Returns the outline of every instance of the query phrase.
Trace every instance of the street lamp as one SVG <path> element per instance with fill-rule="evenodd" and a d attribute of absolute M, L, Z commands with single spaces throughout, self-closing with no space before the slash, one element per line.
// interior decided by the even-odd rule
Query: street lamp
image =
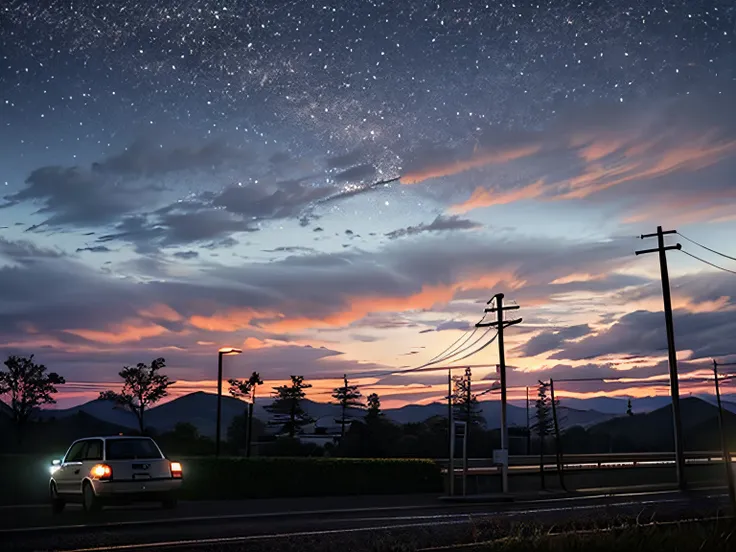
<path fill-rule="evenodd" d="M 218 352 L 218 377 L 217 404 L 216 427 L 216 457 L 219 457 L 220 452 L 221 434 L 221 405 L 222 391 L 223 369 L 223 357 L 242 353 L 242 350 L 231 347 L 220 348 Z"/>

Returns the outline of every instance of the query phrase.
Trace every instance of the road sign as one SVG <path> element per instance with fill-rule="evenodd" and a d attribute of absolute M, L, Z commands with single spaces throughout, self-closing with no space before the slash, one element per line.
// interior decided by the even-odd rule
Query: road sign
<path fill-rule="evenodd" d="M 501 465 L 508 465 L 508 449 L 495 449 L 493 452 L 493 460 L 494 464 Z"/>

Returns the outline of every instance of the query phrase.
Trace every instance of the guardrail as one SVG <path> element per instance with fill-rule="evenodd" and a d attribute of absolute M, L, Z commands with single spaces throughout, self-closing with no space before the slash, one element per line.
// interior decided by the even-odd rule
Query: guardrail
<path fill-rule="evenodd" d="M 581 470 L 610 469 L 640 467 L 658 467 L 675 464 L 675 453 L 664 453 L 624 453 L 602 454 L 570 454 L 561 456 L 563 470 Z M 509 456 L 509 472 L 527 472 L 538 471 L 540 467 L 540 456 Z M 687 452 L 685 458 L 686 464 L 693 465 L 704 465 L 722 463 L 724 458 L 720 452 L 711 451 Z M 468 460 L 468 474 L 496 473 L 500 468 L 494 463 L 492 458 L 474 458 Z M 544 471 L 557 471 L 557 460 L 555 455 L 545 455 L 543 461 Z M 446 474 L 449 464 L 448 459 L 435 459 Z M 455 472 L 462 472 L 461 459 L 456 459 Z M 736 462 L 736 456 L 731 459 Z"/>

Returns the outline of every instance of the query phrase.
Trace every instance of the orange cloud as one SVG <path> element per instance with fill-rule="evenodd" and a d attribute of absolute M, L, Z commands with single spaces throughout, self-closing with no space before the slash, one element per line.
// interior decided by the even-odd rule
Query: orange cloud
<path fill-rule="evenodd" d="M 139 316 L 146 318 L 158 319 L 170 322 L 177 322 L 182 320 L 183 318 L 180 314 L 170 307 L 164 304 L 156 304 L 148 308 L 139 310 L 138 312 Z"/>
<path fill-rule="evenodd" d="M 264 313 L 247 308 L 241 309 L 232 309 L 224 311 L 219 311 L 210 316 L 198 315 L 190 316 L 189 323 L 196 328 L 216 332 L 231 332 L 244 329 L 250 326 L 252 321 L 256 318 L 263 317 Z M 268 317 L 268 312 L 264 314 Z"/>
<path fill-rule="evenodd" d="M 107 331 L 96 330 L 78 329 L 64 330 L 64 332 L 81 337 L 90 341 L 111 344 L 117 344 L 129 342 L 134 342 L 168 333 L 167 329 L 159 325 L 132 319 L 121 323 L 111 325 Z"/>
<path fill-rule="evenodd" d="M 462 203 L 455 205 L 450 208 L 450 212 L 457 214 L 463 214 L 475 209 L 498 205 L 502 205 L 512 203 L 518 201 L 532 199 L 540 197 L 545 191 L 544 179 L 540 179 L 535 182 L 527 186 L 507 191 L 493 191 L 480 187 L 476 188 L 469 199 Z"/>
<path fill-rule="evenodd" d="M 242 348 L 252 350 L 256 349 L 260 349 L 268 347 L 268 343 L 264 340 L 261 340 L 254 337 L 247 337 L 242 343 Z"/>
<path fill-rule="evenodd" d="M 449 176 L 488 165 L 505 163 L 535 154 L 541 149 L 541 145 L 527 145 L 516 148 L 496 150 L 477 150 L 469 157 L 464 159 L 432 164 L 409 172 L 401 177 L 400 182 L 407 185 L 416 184 L 428 179 Z"/>
<path fill-rule="evenodd" d="M 513 282 L 513 273 L 485 274 L 453 284 L 442 284 L 434 286 L 425 286 L 417 293 L 405 296 L 365 297 L 346 298 L 346 306 L 343 310 L 320 317 L 289 317 L 280 314 L 280 320 L 263 324 L 270 331 L 294 331 L 317 327 L 339 327 L 346 326 L 372 313 L 389 312 L 402 312 L 429 309 L 437 305 L 446 304 L 453 300 L 456 294 L 463 291 L 493 288 L 503 281 Z M 514 289 L 520 287 L 525 282 L 514 282 L 510 287 Z"/>
<path fill-rule="evenodd" d="M 662 151 L 656 151 L 661 145 L 659 139 L 632 146 L 622 152 L 622 160 L 614 165 L 597 163 L 593 164 L 581 175 L 568 181 L 569 190 L 557 196 L 558 199 L 580 199 L 621 184 L 633 181 L 657 178 L 679 171 L 694 171 L 707 167 L 736 152 L 736 141 L 714 142 L 712 133 L 706 133 L 698 137 L 683 137 L 682 143 L 675 146 L 666 148 Z"/>
<path fill-rule="evenodd" d="M 605 279 L 608 276 L 604 274 L 597 274 L 597 275 L 585 273 L 574 273 L 569 275 L 558 278 L 549 283 L 552 285 L 558 285 L 572 283 L 584 282 L 593 281 L 597 281 Z"/>

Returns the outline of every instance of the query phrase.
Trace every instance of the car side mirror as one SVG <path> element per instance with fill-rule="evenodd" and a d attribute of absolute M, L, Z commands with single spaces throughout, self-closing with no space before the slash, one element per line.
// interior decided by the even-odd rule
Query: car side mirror
<path fill-rule="evenodd" d="M 55 466 L 60 466 L 61 462 L 61 460 L 59 459 L 53 459 L 52 461 L 52 465 Z"/>

